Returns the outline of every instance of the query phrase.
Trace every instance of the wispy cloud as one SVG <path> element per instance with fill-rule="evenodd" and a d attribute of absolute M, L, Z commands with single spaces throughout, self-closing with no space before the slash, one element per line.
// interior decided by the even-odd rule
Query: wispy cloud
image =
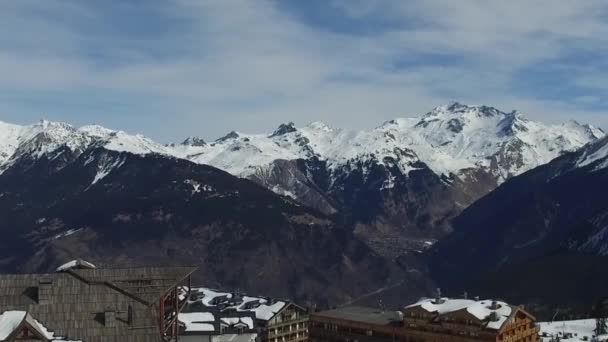
<path fill-rule="evenodd" d="M 80 124 L 95 122 L 142 133 L 167 141 L 190 135 L 217 137 L 227 130 L 266 131 L 281 122 L 294 121 L 300 124 L 319 119 L 337 126 L 357 128 L 369 127 L 396 116 L 419 114 L 450 100 L 498 105 L 506 110 L 518 108 L 534 118 L 555 121 L 571 117 L 607 127 L 604 79 L 608 71 L 603 65 L 608 27 L 605 17 L 608 6 L 602 1 L 559 2 L 551 1 L 367 1 L 345 0 L 298 2 L 255 0 L 180 0 L 172 2 L 124 2 L 118 5 L 101 2 L 57 1 L 26 1 L 0 3 L 0 106 L 0 119 L 27 122 L 44 115 L 56 120 L 65 120 Z M 599 59 L 584 58 L 592 53 Z"/>

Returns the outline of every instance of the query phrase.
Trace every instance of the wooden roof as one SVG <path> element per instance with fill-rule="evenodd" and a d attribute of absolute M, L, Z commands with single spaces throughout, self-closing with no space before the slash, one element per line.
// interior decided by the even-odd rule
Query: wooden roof
<path fill-rule="evenodd" d="M 16 274 L 0 275 L 0 313 L 9 310 L 21 310 L 27 312 L 57 336 L 65 336 L 70 339 L 88 342 L 125 340 L 136 342 L 159 341 L 160 337 L 158 326 L 157 304 L 162 296 L 193 272 L 196 268 L 188 267 L 148 267 L 127 269 L 73 269 L 51 274 Z"/>

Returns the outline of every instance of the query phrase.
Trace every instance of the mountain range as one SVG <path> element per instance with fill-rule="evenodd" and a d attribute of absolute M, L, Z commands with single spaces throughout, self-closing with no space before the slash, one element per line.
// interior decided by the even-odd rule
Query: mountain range
<path fill-rule="evenodd" d="M 141 136 L 94 126 L 76 128 L 68 124 L 43 121 L 26 127 L 0 122 L 0 235 L 0 269 L 11 271 L 50 270 L 54 262 L 70 257 L 87 257 L 101 263 L 191 262 L 201 266 L 201 274 L 212 284 L 237 288 L 268 290 L 296 298 L 333 303 L 357 300 L 394 286 L 414 297 L 435 286 L 427 275 L 425 251 L 430 249 L 431 258 L 456 255 L 461 245 L 478 250 L 485 239 L 495 241 L 492 231 L 514 230 L 504 225 L 510 221 L 493 222 L 490 213 L 508 200 L 489 202 L 516 184 L 562 160 L 576 171 L 561 172 L 565 176 L 601 166 L 604 131 L 573 121 L 553 126 L 530 120 L 517 111 L 504 112 L 492 107 L 454 103 L 438 107 L 419 117 L 394 119 L 366 132 L 338 129 L 316 121 L 301 128 L 287 122 L 268 134 L 249 134 L 233 131 L 212 142 L 193 136 L 180 143 L 162 144 Z M 450 278 L 450 265 L 458 268 L 481 257 L 479 272 L 496 270 L 497 260 L 520 261 L 533 256 L 532 249 L 516 248 L 494 255 L 487 251 L 453 257 L 453 263 L 434 268 L 441 282 Z M 588 218 L 600 222 L 575 238 L 568 234 L 568 248 L 597 253 L 602 247 L 601 215 Z M 519 197 L 511 214 L 523 216 L 526 205 L 536 206 L 537 198 Z M 523 227 L 525 237 L 537 238 Z M 562 179 L 553 174 L 537 178 Z"/>

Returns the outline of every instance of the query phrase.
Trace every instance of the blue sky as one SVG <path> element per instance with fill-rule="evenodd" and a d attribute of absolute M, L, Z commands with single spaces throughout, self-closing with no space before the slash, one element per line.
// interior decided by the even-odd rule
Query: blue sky
<path fill-rule="evenodd" d="M 282 122 L 293 121 L 300 125 L 319 120 L 334 126 L 358 129 L 370 128 L 395 117 L 419 115 L 440 104 L 456 100 L 464 103 L 493 105 L 506 111 L 518 109 L 531 118 L 554 123 L 572 118 L 608 129 L 608 3 L 602 1 L 512 0 L 508 1 L 454 0 L 418 1 L 392 0 L 189 0 L 159 1 L 155 0 L 95 1 L 20 0 L 0 2 L 0 120 L 24 124 L 44 119 L 69 122 L 77 126 L 93 123 L 150 136 L 163 142 L 176 141 L 193 134 L 212 140 L 228 131 L 267 132 Z"/>

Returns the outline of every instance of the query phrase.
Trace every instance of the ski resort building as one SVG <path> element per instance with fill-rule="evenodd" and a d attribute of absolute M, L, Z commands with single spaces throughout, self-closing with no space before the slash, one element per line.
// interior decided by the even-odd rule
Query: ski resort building
<path fill-rule="evenodd" d="M 180 324 L 182 328 L 183 341 L 221 341 L 221 337 L 212 338 L 213 334 L 233 334 L 235 340 L 247 342 L 250 335 L 255 332 L 259 341 L 278 342 L 299 342 L 308 341 L 308 314 L 307 310 L 290 301 L 273 299 L 266 297 L 254 297 L 237 293 L 225 292 L 204 288 L 193 288 L 191 292 L 190 298 L 186 307 L 179 317 Z"/>
<path fill-rule="evenodd" d="M 312 314 L 310 322 L 310 342 L 340 341 L 379 342 L 385 341 L 422 342 L 466 342 L 485 341 L 508 342 L 535 342 L 540 340 L 535 318 L 522 308 L 498 301 L 437 298 L 435 299 L 423 299 L 412 305 L 405 307 L 403 311 L 385 311 L 381 309 L 358 307 L 349 307 Z"/>
<path fill-rule="evenodd" d="M 180 288 L 189 288 L 191 275 L 196 269 L 192 267 L 156 267 L 134 268 L 100 269 L 89 263 L 81 260 L 76 260 L 58 268 L 57 272 L 45 274 L 10 274 L 0 275 L 0 341 L 82 341 L 86 342 L 125 341 L 137 342 L 174 341 L 178 339 L 180 331 L 177 316 L 186 304 L 185 297 L 179 295 Z"/>

